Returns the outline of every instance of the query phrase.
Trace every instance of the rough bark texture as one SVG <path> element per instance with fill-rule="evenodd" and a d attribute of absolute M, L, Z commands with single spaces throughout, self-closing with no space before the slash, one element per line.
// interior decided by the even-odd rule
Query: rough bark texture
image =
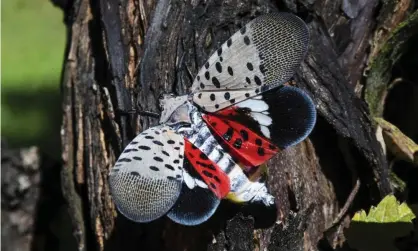
<path fill-rule="evenodd" d="M 65 6 L 68 40 L 62 82 L 64 116 L 62 134 L 64 168 L 62 174 L 62 183 L 64 195 L 68 202 L 79 250 L 311 250 L 317 250 L 317 242 L 326 235 L 325 242 L 338 243 L 345 214 L 340 215 L 334 223 L 356 183 L 362 185 L 353 202 L 346 205 L 350 212 L 375 204 L 386 194 L 392 191 L 388 177 L 388 166 L 368 115 L 367 105 L 354 93 L 355 86 L 361 86 L 364 81 L 363 73 L 369 59 L 370 43 L 382 25 L 385 8 L 403 12 L 389 29 L 401 21 L 407 9 L 398 6 L 409 6 L 409 1 L 387 1 L 383 3 L 376 0 L 336 1 L 287 0 L 274 2 L 229 0 L 225 1 L 127 0 L 75 0 L 66 2 Z M 239 207 L 225 202 L 208 222 L 196 227 L 185 227 L 175 224 L 164 218 L 148 224 L 136 224 L 118 215 L 110 197 L 107 179 L 109 170 L 125 145 L 140 131 L 157 123 L 156 119 L 134 115 L 122 116 L 117 111 L 134 109 L 137 101 L 141 109 L 158 112 L 158 95 L 163 92 L 185 94 L 199 68 L 217 47 L 239 28 L 253 18 L 261 14 L 278 10 L 295 13 L 306 21 L 310 29 L 311 43 L 308 55 L 295 77 L 297 85 L 311 94 L 317 106 L 319 115 L 317 125 L 308 140 L 279 154 L 269 162 L 269 187 L 277 199 L 278 212 L 264 212 L 261 208 Z M 276 215 L 282 223 L 276 223 Z"/>
<path fill-rule="evenodd" d="M 38 147 L 31 147 L 19 149 L 12 149 L 2 139 L 1 144 L 2 151 L 1 164 L 1 230 L 2 251 L 31 251 L 54 250 L 67 251 L 74 250 L 75 246 L 74 239 L 71 232 L 70 221 L 66 206 L 61 193 L 59 176 L 60 164 L 46 155 L 41 153 Z"/>
<path fill-rule="evenodd" d="M 8 147 L 2 140 L 2 167 L 1 171 L 2 199 L 1 203 L 2 213 L 1 222 L 2 220 L 2 242 L 3 246 L 2 250 L 30 250 L 31 244 L 34 238 L 33 231 L 35 227 L 36 211 L 37 202 L 40 196 L 40 156 L 36 147 L 20 151 L 8 149 Z"/>

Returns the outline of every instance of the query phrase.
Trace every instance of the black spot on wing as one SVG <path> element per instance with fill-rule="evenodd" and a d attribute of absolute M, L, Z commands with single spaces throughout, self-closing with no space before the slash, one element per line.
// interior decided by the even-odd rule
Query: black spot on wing
<path fill-rule="evenodd" d="M 139 149 L 144 150 L 150 150 L 151 148 L 147 146 L 142 145 L 138 147 Z"/>
<path fill-rule="evenodd" d="M 175 169 L 172 165 L 168 164 L 165 164 L 165 167 L 169 169 L 174 171 Z"/>
<path fill-rule="evenodd" d="M 227 70 L 229 74 L 229 75 L 233 76 L 233 70 L 229 65 L 227 69 Z"/>
<path fill-rule="evenodd" d="M 256 145 L 261 146 L 262 144 L 262 140 L 259 138 L 258 137 L 255 141 Z"/>
<path fill-rule="evenodd" d="M 257 151 L 258 155 L 263 156 L 264 156 L 265 153 L 263 148 L 261 147 L 259 147 Z"/>
<path fill-rule="evenodd" d="M 158 170 L 160 169 L 155 166 L 150 166 L 149 168 L 154 171 L 160 171 Z"/>
<path fill-rule="evenodd" d="M 221 62 L 217 62 L 215 65 L 215 67 L 219 74 L 220 73 L 222 72 L 222 67 L 220 63 Z"/>
<path fill-rule="evenodd" d="M 140 157 L 134 156 L 133 159 L 136 160 L 141 161 L 143 159 Z"/>
<path fill-rule="evenodd" d="M 137 172 L 133 171 L 129 173 L 134 176 L 138 176 L 141 175 Z"/>
<path fill-rule="evenodd" d="M 161 162 L 163 162 L 163 159 L 157 156 L 156 155 L 153 159 L 156 161 Z"/>
<path fill-rule="evenodd" d="M 229 127 L 227 130 L 227 131 L 223 136 L 224 139 L 228 141 L 230 141 L 233 135 L 233 128 Z"/>
<path fill-rule="evenodd" d="M 245 130 L 240 130 L 240 134 L 244 141 L 247 141 L 249 137 L 248 134 L 249 133 Z"/>
<path fill-rule="evenodd" d="M 201 153 L 200 156 L 201 159 L 206 160 L 209 158 L 203 153 Z"/>
<path fill-rule="evenodd" d="M 239 138 L 237 138 L 234 143 L 233 146 L 238 149 L 240 149 L 242 145 L 242 140 Z"/>
<path fill-rule="evenodd" d="M 221 56 L 222 52 L 222 47 L 220 47 L 217 51 L 218 56 Z"/>
<path fill-rule="evenodd" d="M 213 101 L 216 99 L 215 94 L 211 93 L 213 94 L 210 94 L 210 100 Z"/>
<path fill-rule="evenodd" d="M 262 83 L 259 77 L 257 75 L 256 77 L 255 75 L 254 80 L 256 83 L 256 84 L 260 86 Z"/>
<path fill-rule="evenodd" d="M 217 88 L 220 88 L 220 84 L 219 80 L 215 77 L 213 77 L 212 80 L 213 85 Z"/>
<path fill-rule="evenodd" d="M 163 150 L 162 153 L 167 156 L 170 156 L 169 153 Z"/>
<path fill-rule="evenodd" d="M 132 160 L 128 158 L 122 158 L 117 161 L 118 162 L 131 162 Z"/>
<path fill-rule="evenodd" d="M 204 175 L 210 178 L 214 177 L 213 176 L 213 174 L 205 170 L 202 171 L 203 175 Z"/>
<path fill-rule="evenodd" d="M 245 36 L 244 38 L 244 42 L 246 45 L 250 45 L 250 40 L 248 36 Z"/>
<path fill-rule="evenodd" d="M 157 145 L 163 146 L 165 145 L 161 142 L 157 140 L 156 140 L 152 141 L 152 142 Z"/>
<path fill-rule="evenodd" d="M 196 162 L 197 164 L 205 168 L 207 168 L 215 171 L 216 169 L 214 165 L 212 164 L 207 164 L 203 162 L 197 161 Z"/>
<path fill-rule="evenodd" d="M 128 149 L 125 149 L 123 152 L 123 153 L 136 152 L 138 151 L 138 149 L 132 148 Z"/>

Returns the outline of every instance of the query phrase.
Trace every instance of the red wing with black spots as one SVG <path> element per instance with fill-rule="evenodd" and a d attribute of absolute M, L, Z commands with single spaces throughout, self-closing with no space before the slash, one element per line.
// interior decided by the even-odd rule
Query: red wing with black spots
<path fill-rule="evenodd" d="M 219 138 L 221 138 L 227 151 L 234 157 L 238 159 L 240 163 L 248 167 L 256 166 L 260 165 L 275 155 L 280 150 L 266 139 L 245 126 L 235 121 L 226 119 L 228 117 L 205 114 L 203 118 L 211 130 Z M 234 108 L 228 108 L 223 111 L 224 114 L 234 114 Z"/>
<path fill-rule="evenodd" d="M 229 178 L 221 169 L 217 164 L 212 161 L 202 152 L 189 141 L 185 138 L 185 155 L 190 163 L 199 174 L 208 187 L 216 196 L 216 197 L 221 199 L 225 197 L 229 193 L 230 189 L 230 183 Z"/>
<path fill-rule="evenodd" d="M 237 158 L 241 163 L 248 167 L 257 166 L 271 158 L 280 150 L 294 145 L 305 139 L 311 133 L 316 121 L 316 111 L 315 106 L 311 98 L 299 88 L 283 85 L 276 89 L 264 93 L 258 96 L 248 99 L 233 106 L 214 113 L 209 113 L 202 116 L 213 133 L 218 136 L 223 144 L 233 157 Z"/>

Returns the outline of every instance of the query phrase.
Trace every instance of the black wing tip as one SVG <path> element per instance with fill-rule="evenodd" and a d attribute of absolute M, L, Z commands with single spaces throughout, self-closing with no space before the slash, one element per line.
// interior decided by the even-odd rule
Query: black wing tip
<path fill-rule="evenodd" d="M 183 183 L 183 188 L 180 196 L 178 200 L 171 210 L 167 213 L 167 217 L 173 221 L 179 224 L 187 226 L 192 226 L 199 225 L 207 221 L 216 211 L 221 201 L 208 189 L 197 187 L 190 189 Z"/>
<path fill-rule="evenodd" d="M 301 103 L 300 106 L 303 106 L 303 114 L 300 114 L 300 116 L 303 116 L 303 120 L 300 125 L 301 126 L 299 129 L 300 135 L 292 140 L 279 147 L 285 148 L 293 146 L 301 142 L 307 138 L 315 127 L 317 115 L 315 104 L 310 96 L 306 92 L 299 88 L 291 86 L 284 86 L 279 90 L 282 92 L 291 94 L 297 97 L 299 103 Z"/>
<path fill-rule="evenodd" d="M 273 122 L 270 128 L 272 142 L 281 149 L 284 149 L 295 145 L 307 138 L 312 131 L 315 125 L 317 116 L 315 104 L 309 95 L 299 88 L 291 86 L 284 85 L 280 87 L 272 90 L 263 95 L 263 98 L 268 104 L 273 109 L 269 109 Z"/>

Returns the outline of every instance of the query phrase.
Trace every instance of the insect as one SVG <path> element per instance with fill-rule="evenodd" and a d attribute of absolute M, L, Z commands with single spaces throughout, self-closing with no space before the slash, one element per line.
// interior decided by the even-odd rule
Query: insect
<path fill-rule="evenodd" d="M 285 13 L 271 13 L 254 19 L 228 39 L 208 60 L 199 71 L 188 95 L 178 96 L 166 93 L 160 100 L 161 111 L 160 124 L 141 133 L 128 144 L 110 172 L 109 177 L 111 193 L 117 207 L 124 216 L 136 222 L 149 222 L 166 215 L 175 222 L 185 225 L 195 225 L 200 224 L 212 216 L 222 199 L 228 199 L 240 203 L 262 203 L 268 206 L 274 205 L 274 197 L 270 195 L 261 177 L 261 165 L 281 150 L 299 143 L 309 135 L 313 128 L 316 120 L 316 110 L 311 98 L 298 88 L 285 84 L 292 76 L 306 54 L 309 37 L 308 29 L 304 22 L 294 15 Z"/>

